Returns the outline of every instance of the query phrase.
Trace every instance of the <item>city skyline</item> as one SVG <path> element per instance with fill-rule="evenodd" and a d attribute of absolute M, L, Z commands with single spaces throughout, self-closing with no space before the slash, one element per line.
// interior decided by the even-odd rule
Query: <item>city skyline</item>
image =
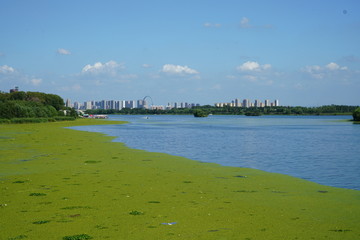
<path fill-rule="evenodd" d="M 101 101 L 92 100 L 81 102 L 76 101 L 72 102 L 71 99 L 66 99 L 65 104 L 66 107 L 70 107 L 79 110 L 102 109 L 109 109 L 120 110 L 124 108 L 137 108 L 154 109 L 158 109 L 165 110 L 163 109 L 182 108 L 190 108 L 199 106 L 203 106 L 198 103 L 191 103 L 182 101 L 180 102 L 169 102 L 165 105 L 159 104 L 153 104 L 152 98 L 150 96 L 146 96 L 142 99 L 136 100 L 99 100 Z M 263 103 L 261 100 L 257 99 L 252 100 L 246 99 L 240 100 L 238 97 L 230 102 L 220 102 L 212 104 L 203 104 L 206 105 L 221 107 L 227 106 L 234 107 L 243 107 L 247 108 L 252 107 L 273 107 L 280 106 L 279 100 L 277 98 L 272 102 L 266 98 Z M 151 102 L 152 103 L 148 102 L 150 97 Z"/>
<path fill-rule="evenodd" d="M 1 2 L 0 19 L 2 23 L 0 43 L 0 84 L 3 91 L 18 86 L 29 91 L 40 91 L 59 95 L 64 99 L 76 99 L 82 102 L 92 99 L 116 99 L 120 96 L 125 99 L 130 99 L 134 96 L 155 96 L 157 103 L 165 103 L 170 100 L 176 102 L 186 100 L 204 105 L 218 102 L 231 97 L 274 99 L 279 98 L 281 102 L 291 106 L 358 105 L 360 101 L 360 47 L 360 3 L 356 0 L 310 1 L 257 0 L 251 1 L 226 0 L 170 1 L 161 0 L 147 1 L 114 0 L 98 1 L 22 1 L 15 0 Z"/>

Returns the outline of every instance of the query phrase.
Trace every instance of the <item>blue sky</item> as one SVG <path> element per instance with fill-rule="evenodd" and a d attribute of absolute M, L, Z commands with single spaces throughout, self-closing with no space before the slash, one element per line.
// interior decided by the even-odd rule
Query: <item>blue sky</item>
<path fill-rule="evenodd" d="M 142 0 L 62 1 L 28 0 L 0 0 L 0 91 L 7 91 L 15 86 L 24 91 L 38 91 L 57 94 L 64 98 L 74 101 L 103 100 L 137 100 L 149 95 L 156 105 L 183 101 L 211 105 L 217 102 L 227 102 L 237 98 L 280 100 L 281 105 L 316 106 L 330 104 L 360 105 L 360 0 L 306 0 L 302 1 L 272 0 L 263 1 L 219 0 L 146 1 Z"/>

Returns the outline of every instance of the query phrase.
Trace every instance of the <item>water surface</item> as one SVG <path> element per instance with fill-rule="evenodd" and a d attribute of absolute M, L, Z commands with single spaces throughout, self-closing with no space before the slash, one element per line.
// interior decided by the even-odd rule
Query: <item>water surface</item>
<path fill-rule="evenodd" d="M 225 166 L 246 167 L 295 176 L 322 184 L 333 186 L 360 190 L 360 126 L 343 120 L 352 118 L 348 116 L 265 116 L 257 117 L 235 116 L 210 116 L 206 118 L 195 118 L 191 116 L 171 116 L 167 115 L 151 116 L 123 116 L 111 115 L 110 120 L 128 120 L 130 124 L 75 127 L 76 129 L 106 133 L 106 134 L 117 137 L 115 141 L 123 142 L 130 147 L 155 152 L 162 152 L 181 156 L 200 161 L 217 163 Z"/>

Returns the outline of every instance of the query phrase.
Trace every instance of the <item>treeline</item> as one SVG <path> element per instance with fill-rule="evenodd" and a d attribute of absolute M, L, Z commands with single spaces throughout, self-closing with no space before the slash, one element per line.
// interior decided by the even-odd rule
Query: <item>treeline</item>
<path fill-rule="evenodd" d="M 294 107 L 286 106 L 268 107 L 264 107 L 260 108 L 256 107 L 245 108 L 241 107 L 232 107 L 228 106 L 222 107 L 218 107 L 207 105 L 203 106 L 190 108 L 176 108 L 165 110 L 153 110 L 137 108 L 132 109 L 124 108 L 120 110 L 108 109 L 104 109 L 86 110 L 85 112 L 88 114 L 134 114 L 132 115 L 139 114 L 143 115 L 160 114 L 189 115 L 193 114 L 198 108 L 209 114 L 220 115 L 351 115 L 355 110 L 359 106 L 335 105 L 329 105 L 318 107 L 302 107 L 298 106 Z"/>
<path fill-rule="evenodd" d="M 74 119 L 77 115 L 75 110 L 69 108 L 65 108 L 64 101 L 60 96 L 53 94 L 49 94 L 38 92 L 28 92 L 18 91 L 20 92 L 4 93 L 0 93 L 0 116 L 1 122 L 38 122 L 45 121 L 46 118 L 48 121 L 67 120 Z M 67 115 L 63 114 L 66 110 Z"/>

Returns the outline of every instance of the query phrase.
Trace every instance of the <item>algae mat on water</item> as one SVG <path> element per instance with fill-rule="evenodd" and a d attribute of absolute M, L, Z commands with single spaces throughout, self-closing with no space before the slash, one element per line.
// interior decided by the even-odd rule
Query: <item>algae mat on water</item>
<path fill-rule="evenodd" d="M 279 174 L 274 174 L 246 168 L 224 167 L 159 153 L 152 153 L 128 148 L 121 143 L 111 142 L 112 137 L 101 134 L 71 130 L 63 127 L 76 125 L 115 124 L 120 123 L 101 120 L 78 120 L 74 122 L 10 125 L 0 125 L 0 239 L 116 239 L 165 239 L 254 239 L 360 239 L 360 191 L 334 188 Z"/>

